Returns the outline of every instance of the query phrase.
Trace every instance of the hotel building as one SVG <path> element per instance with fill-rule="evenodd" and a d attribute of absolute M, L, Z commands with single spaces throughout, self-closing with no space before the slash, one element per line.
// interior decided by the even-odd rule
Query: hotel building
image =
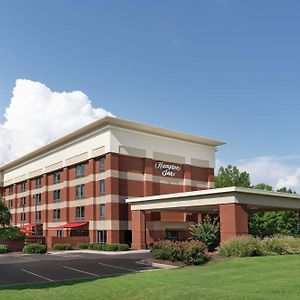
<path fill-rule="evenodd" d="M 223 142 L 123 120 L 111 117 L 105 117 L 5 165 L 0 168 L 0 186 L 2 197 L 12 214 L 11 224 L 19 227 L 28 233 L 36 232 L 44 236 L 49 247 L 58 242 L 70 242 L 74 245 L 78 242 L 118 242 L 131 244 L 133 227 L 131 205 L 126 203 L 126 199 L 176 193 L 204 190 L 214 188 L 215 150 Z M 196 212 L 162 211 L 154 210 L 145 212 L 146 231 L 145 242 L 149 246 L 154 240 L 167 238 L 182 239 L 188 237 L 188 227 L 202 216 Z"/>

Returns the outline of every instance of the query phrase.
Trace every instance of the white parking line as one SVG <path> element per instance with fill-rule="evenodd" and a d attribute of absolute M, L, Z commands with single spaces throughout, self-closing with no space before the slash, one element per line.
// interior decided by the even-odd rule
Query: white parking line
<path fill-rule="evenodd" d="M 97 264 L 105 266 L 118 269 L 123 270 L 124 270 L 132 272 L 138 272 L 137 270 L 126 268 L 112 265 L 101 263 L 99 263 Z"/>
<path fill-rule="evenodd" d="M 99 275 L 92 273 L 81 270 L 74 268 L 66 266 L 61 266 L 64 268 L 75 271 L 90 275 L 97 277 L 99 277 Z"/>
<path fill-rule="evenodd" d="M 24 269 L 20 269 L 23 271 L 30 274 L 40 278 L 44 279 L 48 281 L 52 281 L 50 282 L 54 281 L 51 279 L 37 274 Z"/>

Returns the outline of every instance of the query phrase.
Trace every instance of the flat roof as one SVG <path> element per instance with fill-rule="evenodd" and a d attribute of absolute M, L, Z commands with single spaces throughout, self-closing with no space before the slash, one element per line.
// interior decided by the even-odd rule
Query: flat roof
<path fill-rule="evenodd" d="M 300 195 L 296 194 L 285 193 L 270 191 L 259 190 L 251 188 L 233 187 L 227 187 L 223 188 L 220 188 L 178 193 L 143 197 L 131 198 L 126 199 L 126 202 L 130 204 L 132 210 L 156 210 L 163 209 L 180 210 L 185 209 L 190 210 L 201 209 L 202 206 L 206 208 L 210 206 L 215 207 L 222 204 L 229 204 L 233 203 L 240 204 L 246 204 L 253 209 L 257 208 L 274 209 L 283 209 L 300 210 Z"/>
<path fill-rule="evenodd" d="M 113 126 L 117 127 L 141 132 L 179 140 L 208 146 L 215 147 L 225 144 L 225 142 L 215 140 L 200 136 L 193 135 L 176 131 L 171 130 L 143 124 L 135 122 L 125 120 L 114 117 L 106 116 L 77 130 L 54 141 L 29 153 L 6 164 L 0 167 L 1 172 L 8 170 L 21 164 L 35 157 L 45 154 L 45 153 L 73 140 L 97 130 L 106 126 Z"/>

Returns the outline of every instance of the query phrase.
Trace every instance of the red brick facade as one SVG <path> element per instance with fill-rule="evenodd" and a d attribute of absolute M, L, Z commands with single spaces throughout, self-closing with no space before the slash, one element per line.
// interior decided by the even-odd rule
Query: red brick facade
<path fill-rule="evenodd" d="M 143 225 L 138 221 L 145 220 L 153 222 L 181 222 L 197 220 L 197 215 L 181 213 L 169 213 L 165 212 L 159 213 L 131 213 L 130 208 L 125 202 L 126 197 L 139 197 L 182 192 L 209 188 L 209 183 L 214 183 L 214 169 L 198 167 L 185 164 L 175 164 L 180 166 L 180 170 L 174 172 L 173 176 L 163 176 L 161 169 L 155 167 L 158 161 L 147 158 L 134 157 L 115 153 L 106 153 L 105 158 L 105 171 L 100 169 L 99 157 L 93 158 L 86 161 L 28 179 L 24 182 L 26 191 L 22 191 L 22 181 L 4 188 L 4 198 L 13 213 L 12 224 L 19 225 L 31 223 L 42 223 L 44 236 L 53 238 L 48 242 L 53 244 L 54 237 L 57 233 L 55 223 L 70 223 L 84 220 L 89 222 L 89 238 L 92 243 L 98 240 L 97 231 L 102 230 L 101 225 L 95 222 L 106 222 L 105 227 L 107 242 L 129 242 L 131 228 L 138 228 Z M 149 230 L 146 235 L 138 237 L 142 247 L 158 238 L 164 238 L 165 230 Z M 84 164 L 84 173 L 82 177 L 76 176 L 76 166 L 80 164 Z M 77 213 L 78 207 L 84 207 L 84 216 L 79 220 Z M 60 171 L 60 179 L 58 183 L 54 183 L 54 175 L 55 171 Z M 99 204 L 105 204 L 105 217 L 100 215 Z M 82 184 L 84 191 L 82 197 L 78 197 L 78 188 Z M 33 196 L 40 194 L 41 202 L 36 205 Z M 60 219 L 54 219 L 54 209 L 59 209 Z M 41 220 L 35 218 L 36 211 L 41 211 Z M 100 180 L 104 180 L 104 191 L 100 190 Z M 59 199 L 55 202 L 54 193 L 59 190 Z M 21 205 L 22 197 L 25 197 L 25 206 Z M 129 224 L 132 220 L 131 226 Z"/>

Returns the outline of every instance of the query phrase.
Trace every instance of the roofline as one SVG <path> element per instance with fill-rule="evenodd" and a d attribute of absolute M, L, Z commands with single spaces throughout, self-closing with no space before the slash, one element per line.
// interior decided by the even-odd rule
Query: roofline
<path fill-rule="evenodd" d="M 185 197 L 193 197 L 209 195 L 214 195 L 231 193 L 235 192 L 240 193 L 253 194 L 265 196 L 269 196 L 278 197 L 300 199 L 300 195 L 296 194 L 278 192 L 272 191 L 268 191 L 251 188 L 246 188 L 233 186 L 231 187 L 218 188 L 202 190 L 187 192 L 183 192 L 171 194 L 167 194 L 151 196 L 130 198 L 126 199 L 126 203 L 131 203 L 133 204 L 141 202 L 150 201 L 156 201 L 169 199 L 173 199 Z"/>
<path fill-rule="evenodd" d="M 0 167 L 0 172 L 6 171 L 23 163 L 31 159 L 44 154 L 49 151 L 61 146 L 64 144 L 93 131 L 102 127 L 109 125 L 150 134 L 152 134 L 165 137 L 184 141 L 208 146 L 212 147 L 216 147 L 225 144 L 225 142 L 215 140 L 200 136 L 193 135 L 171 130 L 149 125 L 145 125 L 140 123 L 129 121 L 110 116 L 106 116 L 79 129 L 56 140 L 27 154 L 8 163 Z"/>

